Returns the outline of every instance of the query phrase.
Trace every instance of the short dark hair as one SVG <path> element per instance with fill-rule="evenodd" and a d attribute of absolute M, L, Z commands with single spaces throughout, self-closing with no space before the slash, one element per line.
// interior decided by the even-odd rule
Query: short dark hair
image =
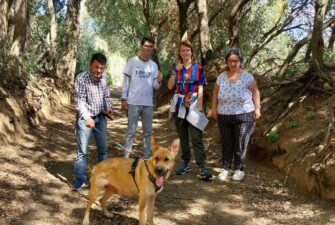
<path fill-rule="evenodd" d="M 141 41 L 141 46 L 143 46 L 146 41 L 149 42 L 154 45 L 155 43 L 154 39 L 150 37 L 143 37 Z"/>
<path fill-rule="evenodd" d="M 235 55 L 239 58 L 240 62 L 240 66 L 242 66 L 243 62 L 243 56 L 241 50 L 238 48 L 231 48 L 225 53 L 224 58 L 227 65 L 228 63 L 228 59 L 231 55 Z"/>
<path fill-rule="evenodd" d="M 102 64 L 102 65 L 106 65 L 107 61 L 107 59 L 105 55 L 100 52 L 96 52 L 98 53 L 93 54 L 90 61 L 90 63 L 91 65 L 94 61 L 95 60 Z"/>

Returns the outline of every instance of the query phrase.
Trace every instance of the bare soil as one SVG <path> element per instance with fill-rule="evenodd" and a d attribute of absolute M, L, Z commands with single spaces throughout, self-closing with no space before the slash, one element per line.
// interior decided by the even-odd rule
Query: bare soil
<path fill-rule="evenodd" d="M 324 201 L 299 189 L 295 182 L 280 172 L 269 163 L 263 161 L 259 162 L 249 157 L 247 162 L 246 177 L 242 182 L 221 182 L 216 179 L 209 182 L 202 181 L 197 177 L 198 171 L 194 162 L 192 162 L 192 172 L 183 176 L 172 175 L 157 198 L 154 220 L 156 224 L 165 225 L 233 225 L 241 224 L 245 225 L 290 224 L 321 224 L 328 225 L 335 224 L 335 203 Z M 76 143 L 74 134 L 75 110 L 71 107 L 65 107 L 55 113 L 37 129 L 33 129 L 15 144 L 0 147 L 0 224 L 34 224 L 38 225 L 55 224 L 80 224 L 83 218 L 86 203 L 87 189 L 77 192 L 71 191 L 71 185 L 74 181 L 73 172 L 73 164 L 76 153 Z M 115 217 L 111 219 L 104 217 L 98 204 L 94 206 L 91 212 L 91 224 L 120 224 L 125 225 L 138 224 L 138 214 L 137 199 L 115 196 L 110 201 L 109 210 L 115 212 Z M 127 121 L 125 114 L 119 110 L 118 94 L 115 89 L 113 102 L 116 110 L 113 122 L 109 121 L 108 129 L 109 157 L 122 156 L 122 150 L 117 147 L 116 143 L 123 143 Z M 167 115 L 163 115 L 158 108 L 154 123 L 154 136 L 161 145 L 166 146 L 178 136 L 167 127 Z M 205 144 L 208 150 L 209 166 L 216 176 L 219 172 L 220 149 L 217 143 L 213 143 L 209 137 L 217 134 L 210 130 L 205 133 Z M 96 162 L 96 150 L 93 142 L 89 149 L 88 170 L 90 171 Z M 135 149 L 141 149 L 141 130 L 139 130 L 135 143 Z M 177 166 L 180 162 L 178 157 Z"/>

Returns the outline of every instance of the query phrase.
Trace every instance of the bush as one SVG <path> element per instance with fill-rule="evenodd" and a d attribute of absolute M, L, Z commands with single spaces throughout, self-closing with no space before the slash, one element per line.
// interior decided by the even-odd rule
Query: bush
<path fill-rule="evenodd" d="M 268 135 L 267 136 L 269 142 L 273 143 L 277 141 L 278 141 L 279 137 L 279 135 L 278 131 L 270 131 Z"/>

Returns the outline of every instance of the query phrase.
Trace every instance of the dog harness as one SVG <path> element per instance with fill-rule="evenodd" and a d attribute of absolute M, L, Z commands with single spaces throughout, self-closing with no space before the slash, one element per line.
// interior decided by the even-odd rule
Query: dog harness
<path fill-rule="evenodd" d="M 138 162 L 140 158 L 141 157 L 138 157 L 134 158 L 134 160 L 132 164 L 131 171 L 128 173 L 132 175 L 133 179 L 139 193 L 139 189 L 135 179 L 135 170 L 138 164 Z"/>
<path fill-rule="evenodd" d="M 160 187 L 159 188 L 156 184 L 156 178 L 150 173 L 146 160 L 143 160 L 147 171 L 148 173 L 148 177 L 151 182 L 152 182 L 155 187 L 155 193 L 156 193 L 162 189 L 163 185 Z M 139 193 L 139 189 L 135 179 L 135 171 L 138 164 L 138 162 L 140 158 L 139 157 L 135 157 L 137 158 L 134 158 L 134 160 L 132 164 L 131 171 L 128 173 L 132 175 L 133 179 Z"/>

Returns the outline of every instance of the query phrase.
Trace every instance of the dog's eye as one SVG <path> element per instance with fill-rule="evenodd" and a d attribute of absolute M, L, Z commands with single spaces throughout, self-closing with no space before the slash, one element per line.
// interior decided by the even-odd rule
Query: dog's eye
<path fill-rule="evenodd" d="M 166 157 L 164 159 L 165 162 L 169 161 L 169 159 L 170 158 Z"/>
<path fill-rule="evenodd" d="M 155 161 L 159 161 L 159 157 L 157 155 L 155 158 Z"/>

